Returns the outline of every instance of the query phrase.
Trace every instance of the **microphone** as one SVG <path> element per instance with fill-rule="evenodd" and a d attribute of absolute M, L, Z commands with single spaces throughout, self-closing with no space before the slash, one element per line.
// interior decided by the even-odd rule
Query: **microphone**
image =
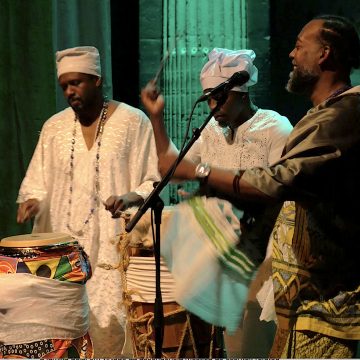
<path fill-rule="evenodd" d="M 250 76 L 248 72 L 243 70 L 233 74 L 229 79 L 203 94 L 198 100 L 197 102 L 202 102 L 208 100 L 209 97 L 214 96 L 221 93 L 225 93 L 229 91 L 234 87 L 236 86 L 240 86 L 244 84 L 249 80 Z"/>

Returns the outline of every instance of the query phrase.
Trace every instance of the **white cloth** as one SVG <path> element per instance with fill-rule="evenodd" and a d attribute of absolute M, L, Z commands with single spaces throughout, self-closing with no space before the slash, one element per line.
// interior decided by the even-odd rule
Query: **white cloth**
<path fill-rule="evenodd" d="M 141 257 L 131 256 L 129 259 L 129 264 L 126 271 L 126 275 L 127 291 L 131 293 L 131 297 L 132 301 L 137 302 L 155 303 L 156 291 L 155 285 L 156 283 L 155 270 L 156 272 L 155 263 L 155 257 Z M 161 260 L 160 269 L 161 289 L 163 302 L 170 302 L 175 301 L 174 293 L 175 289 L 175 283 L 172 275 L 168 269 L 162 258 Z"/>
<path fill-rule="evenodd" d="M 15 344 L 20 344 L 38 341 L 45 339 L 75 339 L 85 335 L 89 327 L 89 313 L 87 297 L 84 285 L 73 283 L 57 281 L 57 280 L 38 277 L 28 274 L 2 274 L 0 277 L 0 289 L 5 289 L 1 292 L 0 303 L 0 342 L 6 345 Z"/>
<path fill-rule="evenodd" d="M 203 131 L 200 137 L 189 151 L 187 155 L 190 159 L 197 163 L 202 162 L 206 162 L 213 166 L 229 170 L 235 170 L 268 166 L 279 159 L 288 136 L 292 129 L 292 127 L 288 119 L 271 110 L 258 109 L 255 115 L 235 130 L 234 138 L 231 140 L 231 131 L 227 128 L 220 128 L 213 117 Z"/>
<path fill-rule="evenodd" d="M 235 215 L 228 217 L 230 205 L 227 201 L 214 198 L 201 197 L 185 201 L 174 207 L 173 214 L 166 226 L 161 245 L 161 253 L 173 275 L 176 285 L 174 297 L 178 303 L 207 322 L 219 326 L 225 326 L 229 332 L 234 332 L 237 328 L 247 295 L 248 283 L 255 269 L 255 265 L 246 254 L 236 249 L 240 224 Z M 223 208 L 228 208 L 224 213 Z"/>
<path fill-rule="evenodd" d="M 254 116 L 237 128 L 232 137 L 231 130 L 219 127 L 215 119 L 213 117 L 203 131 L 199 139 L 186 155 L 196 163 L 202 162 L 206 162 L 213 166 L 229 170 L 233 170 L 246 169 L 256 167 L 266 167 L 277 161 L 280 157 L 288 136 L 292 130 L 292 126 L 287 118 L 272 110 L 258 109 Z M 258 313 L 252 310 L 252 314 L 248 317 L 251 323 L 242 323 L 233 339 L 226 331 L 224 335 L 225 343 L 229 357 L 243 357 L 255 354 L 253 350 L 248 351 L 246 338 L 261 337 L 270 338 L 267 327 L 261 324 Z M 268 287 L 261 292 L 261 295 L 268 300 L 260 305 L 264 305 L 263 314 L 270 314 L 274 311 L 273 304 L 270 300 L 273 298 L 273 293 L 272 288 Z M 267 357 L 267 348 L 261 350 L 257 353 Z M 271 257 L 271 252 L 267 251 L 266 257 Z M 231 342 L 237 345 L 233 347 L 230 346 Z M 270 243 L 268 249 L 272 247 Z M 266 317 L 269 321 L 271 317 Z M 272 338 L 268 341 L 272 343 Z"/>
<path fill-rule="evenodd" d="M 256 295 L 256 297 L 261 307 L 262 307 L 262 311 L 260 315 L 260 320 L 269 321 L 273 321 L 277 323 L 277 319 L 276 315 L 275 306 L 274 294 L 273 283 L 272 277 L 271 277 L 265 281 L 263 285 L 259 291 Z"/>
<path fill-rule="evenodd" d="M 133 191 L 145 198 L 153 188 L 153 182 L 159 180 L 155 144 L 151 124 L 143 112 L 121 102 L 105 124 L 100 151 L 99 170 L 100 196 L 103 201 L 111 195 L 120 195 Z M 69 208 L 70 162 L 71 141 L 73 137 L 74 113 L 70 107 L 49 119 L 44 125 L 34 154 L 19 192 L 18 203 L 34 197 L 41 200 L 42 212 L 35 218 L 34 232 L 69 232 L 66 226 Z M 94 274 L 87 284 L 87 288 L 91 312 L 95 317 L 99 327 L 104 328 L 115 322 L 117 327 L 125 326 L 125 311 L 119 307 L 122 297 L 121 279 L 119 269 L 107 270 L 97 267 L 97 264 L 107 264 L 115 266 L 119 264 L 119 254 L 117 244 L 121 224 L 119 219 L 113 219 L 100 203 L 84 230 L 84 236 L 76 238 L 89 255 Z M 92 199 L 95 173 L 96 142 L 89 151 L 84 140 L 79 122 L 77 122 L 77 135 L 74 154 L 74 173 L 71 215 L 71 225 L 73 229 L 81 229 L 93 205 Z M 117 357 L 113 353 L 111 357 Z"/>

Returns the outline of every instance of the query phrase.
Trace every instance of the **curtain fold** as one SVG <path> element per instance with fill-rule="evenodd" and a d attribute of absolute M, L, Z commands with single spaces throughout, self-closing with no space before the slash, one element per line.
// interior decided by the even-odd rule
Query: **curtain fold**
<path fill-rule="evenodd" d="M 82 46 L 88 45 L 97 47 L 100 53 L 103 79 L 103 84 L 104 92 L 110 99 L 112 95 L 111 43 L 111 27 L 110 0 L 52 0 L 52 15 L 53 21 L 52 25 L 53 43 L 53 52 L 71 47 Z M 63 109 L 66 105 L 61 89 L 56 86 L 56 102 L 57 110 Z"/>
<path fill-rule="evenodd" d="M 170 51 L 170 57 L 164 69 L 163 84 L 164 94 L 166 98 L 165 121 L 169 135 L 179 149 L 183 140 L 188 116 L 193 104 L 202 92 L 199 79 L 200 71 L 208 59 L 207 55 L 215 47 L 234 49 L 240 49 L 247 48 L 248 40 L 247 27 L 247 0 L 200 0 L 196 1 L 186 0 L 163 0 L 163 55 Z M 203 103 L 197 107 L 194 113 L 191 129 L 199 126 L 203 123 L 209 112 L 208 107 Z M 180 199 L 177 193 L 178 185 L 169 185 L 169 198 L 164 200 L 168 203 L 177 203 Z M 181 185 L 188 191 L 192 191 L 196 185 L 192 184 Z"/>
<path fill-rule="evenodd" d="M 107 95 L 112 96 L 111 67 L 110 0 L 68 0 L 0 0 L 0 132 L 2 140 L 0 144 L 0 163 L 1 167 L 0 178 L 0 238 L 30 232 L 32 224 L 20 225 L 16 224 L 16 200 L 19 187 L 24 176 L 38 139 L 39 132 L 45 120 L 67 105 L 57 84 L 54 54 L 56 50 L 79 45 L 92 45 L 98 47 L 102 57 L 103 74 L 105 79 L 104 91 Z"/>

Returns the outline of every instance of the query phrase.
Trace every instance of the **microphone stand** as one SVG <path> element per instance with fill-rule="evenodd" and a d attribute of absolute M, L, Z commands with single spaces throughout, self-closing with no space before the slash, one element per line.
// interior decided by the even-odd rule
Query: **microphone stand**
<path fill-rule="evenodd" d="M 160 262 L 161 258 L 160 251 L 160 229 L 162 210 L 164 206 L 164 202 L 160 197 L 161 192 L 170 180 L 176 168 L 194 143 L 199 138 L 201 133 L 212 117 L 226 101 L 229 92 L 225 90 L 221 97 L 218 98 L 216 107 L 209 114 L 202 125 L 198 128 L 194 128 L 192 137 L 179 154 L 177 158 L 160 182 L 154 184 L 154 189 L 139 208 L 135 214 L 125 227 L 125 231 L 129 233 L 134 227 L 149 208 L 151 208 L 154 212 L 156 234 L 154 244 L 155 270 L 156 293 L 154 311 L 155 348 L 155 358 L 162 358 L 163 328 L 163 321 L 164 319 L 161 289 L 160 274 Z M 198 100 L 195 105 L 200 101 Z"/>

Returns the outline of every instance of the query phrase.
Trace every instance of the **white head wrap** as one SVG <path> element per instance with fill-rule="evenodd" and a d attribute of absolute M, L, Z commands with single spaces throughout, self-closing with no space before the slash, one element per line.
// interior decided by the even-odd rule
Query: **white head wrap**
<path fill-rule="evenodd" d="M 100 56 L 97 48 L 90 46 L 83 46 L 71 48 L 56 52 L 56 56 L 57 74 L 58 78 L 65 73 L 74 72 L 78 72 L 87 74 L 91 74 L 96 76 L 101 77 L 101 73 Z"/>
<path fill-rule="evenodd" d="M 203 90 L 216 87 L 218 85 L 227 80 L 235 73 L 243 70 L 249 73 L 250 78 L 244 85 L 235 87 L 230 90 L 234 91 L 243 92 L 248 92 L 248 87 L 249 87 L 257 83 L 258 70 L 254 64 L 253 66 L 253 60 L 255 59 L 256 55 L 254 51 L 245 49 L 241 50 L 231 50 L 220 48 L 215 48 L 208 54 L 209 60 L 204 66 L 200 74 L 200 79 Z"/>

